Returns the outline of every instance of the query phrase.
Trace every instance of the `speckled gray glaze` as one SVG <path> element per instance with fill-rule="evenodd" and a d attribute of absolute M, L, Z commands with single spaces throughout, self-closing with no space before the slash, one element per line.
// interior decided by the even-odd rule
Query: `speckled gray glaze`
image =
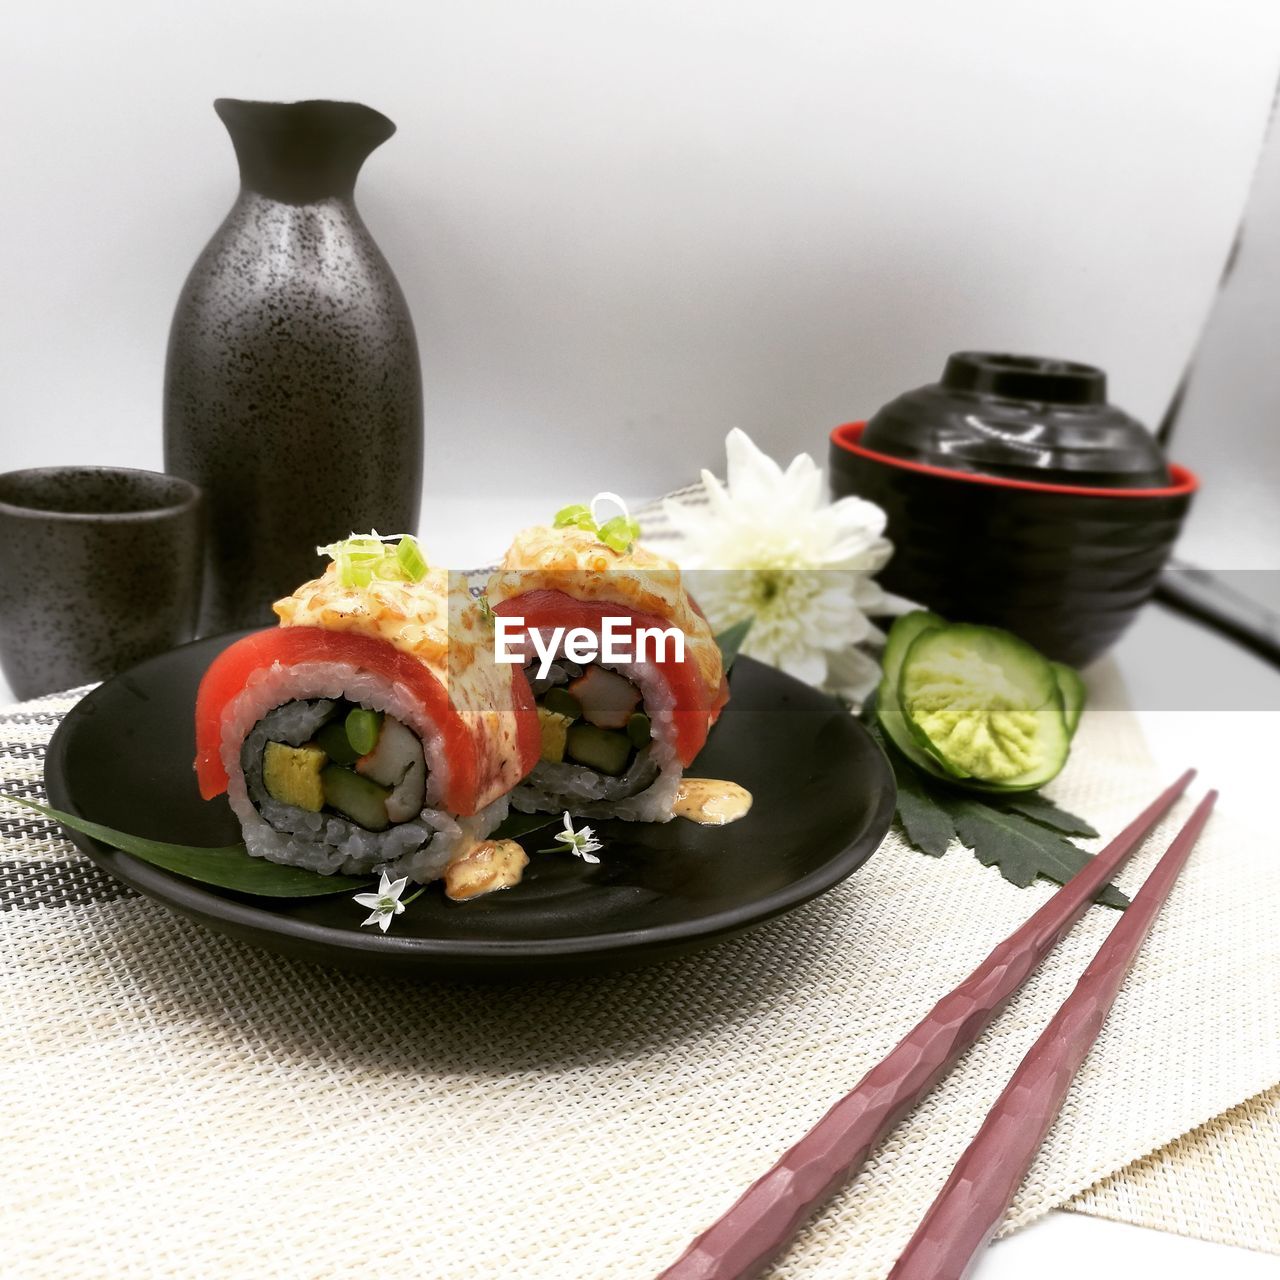
<path fill-rule="evenodd" d="M 181 294 L 171 329 L 165 380 L 165 468 L 198 483 L 206 495 L 209 524 L 201 634 L 271 622 L 270 604 L 321 569 L 314 548 L 355 531 L 405 532 L 417 527 L 422 467 L 422 399 L 418 351 L 410 313 L 395 278 L 356 210 L 352 194 L 362 161 L 396 128 L 384 115 L 358 104 L 333 102 L 263 103 L 219 99 L 214 105 L 231 134 L 241 171 L 241 191 L 233 208 L 196 263 Z"/>
<path fill-rule="evenodd" d="M 0 668 L 19 699 L 106 678 L 192 638 L 200 596 L 202 505 L 199 489 L 185 480 L 153 472 L 106 467 L 49 467 L 0 474 Z"/>

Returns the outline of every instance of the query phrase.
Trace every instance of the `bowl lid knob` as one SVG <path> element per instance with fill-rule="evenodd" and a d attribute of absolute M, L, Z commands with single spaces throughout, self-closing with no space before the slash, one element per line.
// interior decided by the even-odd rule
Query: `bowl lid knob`
<path fill-rule="evenodd" d="M 1076 361 L 994 352 L 962 351 L 949 356 L 940 382 L 911 390 L 884 405 L 867 423 L 861 444 L 880 453 L 947 469 L 1007 478 L 1111 488 L 1162 488 L 1170 483 L 1168 467 L 1158 442 L 1145 426 L 1107 401 L 1107 378 L 1101 369 Z"/>
<path fill-rule="evenodd" d="M 977 352 L 956 352 L 948 357 L 941 382 L 948 388 L 1010 399 L 1069 405 L 1102 405 L 1106 403 L 1107 385 L 1104 371 L 1088 364 L 1030 356 Z"/>

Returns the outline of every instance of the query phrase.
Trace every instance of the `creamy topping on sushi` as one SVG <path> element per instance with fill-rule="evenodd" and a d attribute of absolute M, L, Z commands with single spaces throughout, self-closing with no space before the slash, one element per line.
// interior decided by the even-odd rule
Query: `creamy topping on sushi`
<path fill-rule="evenodd" d="M 749 812 L 753 801 L 751 793 L 737 783 L 715 779 L 686 777 L 682 781 L 674 802 L 675 816 L 686 818 L 702 825 L 723 825 L 739 820 Z"/>
<path fill-rule="evenodd" d="M 511 839 L 482 841 L 452 861 L 444 872 L 445 895 L 452 900 L 463 901 L 518 884 L 529 859 L 520 844 Z"/>
<path fill-rule="evenodd" d="M 347 585 L 336 563 L 273 606 L 283 628 L 299 627 L 357 634 L 385 642 L 419 661 L 447 689 L 452 706 L 467 725 L 483 730 L 475 733 L 478 773 L 486 782 L 479 799 L 482 804 L 510 790 L 524 775 L 518 743 L 519 721 L 511 711 L 513 680 L 522 680 L 513 667 L 494 661 L 493 626 L 468 594 L 462 578 L 439 568 L 424 568 L 417 580 L 373 578 L 363 585 Z"/>
<path fill-rule="evenodd" d="M 364 586 L 344 585 L 337 564 L 329 564 L 322 576 L 302 584 L 293 594 L 276 602 L 273 607 L 283 626 L 306 626 L 338 631 L 350 631 L 386 641 L 432 668 L 443 679 L 449 654 L 450 591 L 449 576 L 443 569 L 430 569 L 417 581 L 374 579 Z M 465 600 L 465 592 L 459 587 L 456 592 Z"/>
<path fill-rule="evenodd" d="M 686 652 L 708 689 L 718 689 L 723 672 L 722 657 L 710 625 L 692 603 L 676 563 L 634 542 L 625 551 L 606 546 L 591 529 L 538 525 L 518 532 L 499 568 L 490 579 L 486 593 L 491 606 L 536 590 L 556 590 L 580 600 L 617 603 L 639 613 L 651 614 L 680 628 L 686 635 Z"/>

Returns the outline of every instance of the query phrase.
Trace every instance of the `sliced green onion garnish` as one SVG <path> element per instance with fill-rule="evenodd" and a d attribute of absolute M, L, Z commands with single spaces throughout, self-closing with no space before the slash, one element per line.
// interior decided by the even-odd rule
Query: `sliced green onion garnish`
<path fill-rule="evenodd" d="M 337 559 L 338 571 L 338 577 L 341 584 L 348 587 L 367 587 L 372 579 L 372 568 L 368 564 L 345 557 L 341 557 Z"/>
<path fill-rule="evenodd" d="M 573 504 L 565 507 L 556 513 L 553 523 L 556 528 L 575 527 L 591 533 L 604 545 L 621 554 L 629 553 L 634 543 L 639 539 L 641 531 L 637 522 L 629 517 L 625 502 L 614 493 L 602 493 L 597 495 L 590 507 L 582 504 Z M 599 525 L 595 515 L 595 507 L 603 501 L 609 501 L 622 508 L 622 513 Z"/>
<path fill-rule="evenodd" d="M 589 508 L 582 504 L 572 504 L 559 510 L 554 517 L 554 528 L 575 527 L 594 532 L 595 524 L 591 517 Z"/>
<path fill-rule="evenodd" d="M 612 518 L 600 527 L 597 536 L 600 542 L 621 554 L 629 553 L 632 546 L 640 535 L 640 529 L 637 522 L 625 515 L 620 515 Z"/>
<path fill-rule="evenodd" d="M 414 582 L 420 581 L 428 571 L 428 565 L 415 538 L 410 535 L 405 535 L 396 546 L 395 559 L 409 581 Z"/>
<path fill-rule="evenodd" d="M 329 556 L 335 562 L 340 583 L 346 587 L 367 588 L 373 580 L 419 582 L 428 572 L 428 563 L 413 535 L 378 535 L 376 530 L 366 535 L 352 535 L 346 539 L 317 549 L 317 554 Z"/>
<path fill-rule="evenodd" d="M 380 540 L 373 536 L 354 536 L 325 550 L 333 556 L 338 568 L 339 578 L 343 585 L 360 587 L 368 585 L 372 578 L 375 566 L 385 553 L 385 549 Z"/>

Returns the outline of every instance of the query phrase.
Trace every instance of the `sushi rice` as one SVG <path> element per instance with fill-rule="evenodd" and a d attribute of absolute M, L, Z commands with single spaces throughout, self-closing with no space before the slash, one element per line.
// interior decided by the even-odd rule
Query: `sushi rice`
<path fill-rule="evenodd" d="M 439 807 L 449 769 L 442 737 L 404 687 L 347 663 L 300 663 L 289 667 L 276 663 L 252 673 L 243 691 L 227 706 L 222 726 L 222 759 L 228 775 L 228 800 L 242 826 L 246 847 L 253 856 L 326 874 L 386 874 L 422 883 L 442 876 L 451 859 L 492 833 L 508 814 L 508 798 L 502 795 L 470 817 L 455 817 Z M 263 782 L 263 751 L 270 740 L 297 746 L 308 741 L 332 712 L 338 698 L 391 716 L 405 724 L 421 741 L 427 768 L 426 795 L 420 816 L 376 833 L 332 812 L 312 812 L 271 798 Z"/>
<path fill-rule="evenodd" d="M 619 818 L 623 820 L 665 822 L 673 818 L 673 807 L 684 769 L 675 751 L 675 696 L 657 666 L 650 663 L 598 661 L 592 664 L 620 674 L 640 688 L 642 709 L 651 721 L 651 740 L 620 777 L 608 776 L 592 768 L 567 761 L 540 761 L 530 776 L 511 793 L 511 806 L 523 812 L 540 812 L 570 809 L 584 817 Z M 542 683 L 548 687 L 580 674 L 584 668 L 563 660 L 563 641 L 554 651 L 557 660 Z M 539 628 L 543 641 L 550 650 L 553 633 Z"/>

